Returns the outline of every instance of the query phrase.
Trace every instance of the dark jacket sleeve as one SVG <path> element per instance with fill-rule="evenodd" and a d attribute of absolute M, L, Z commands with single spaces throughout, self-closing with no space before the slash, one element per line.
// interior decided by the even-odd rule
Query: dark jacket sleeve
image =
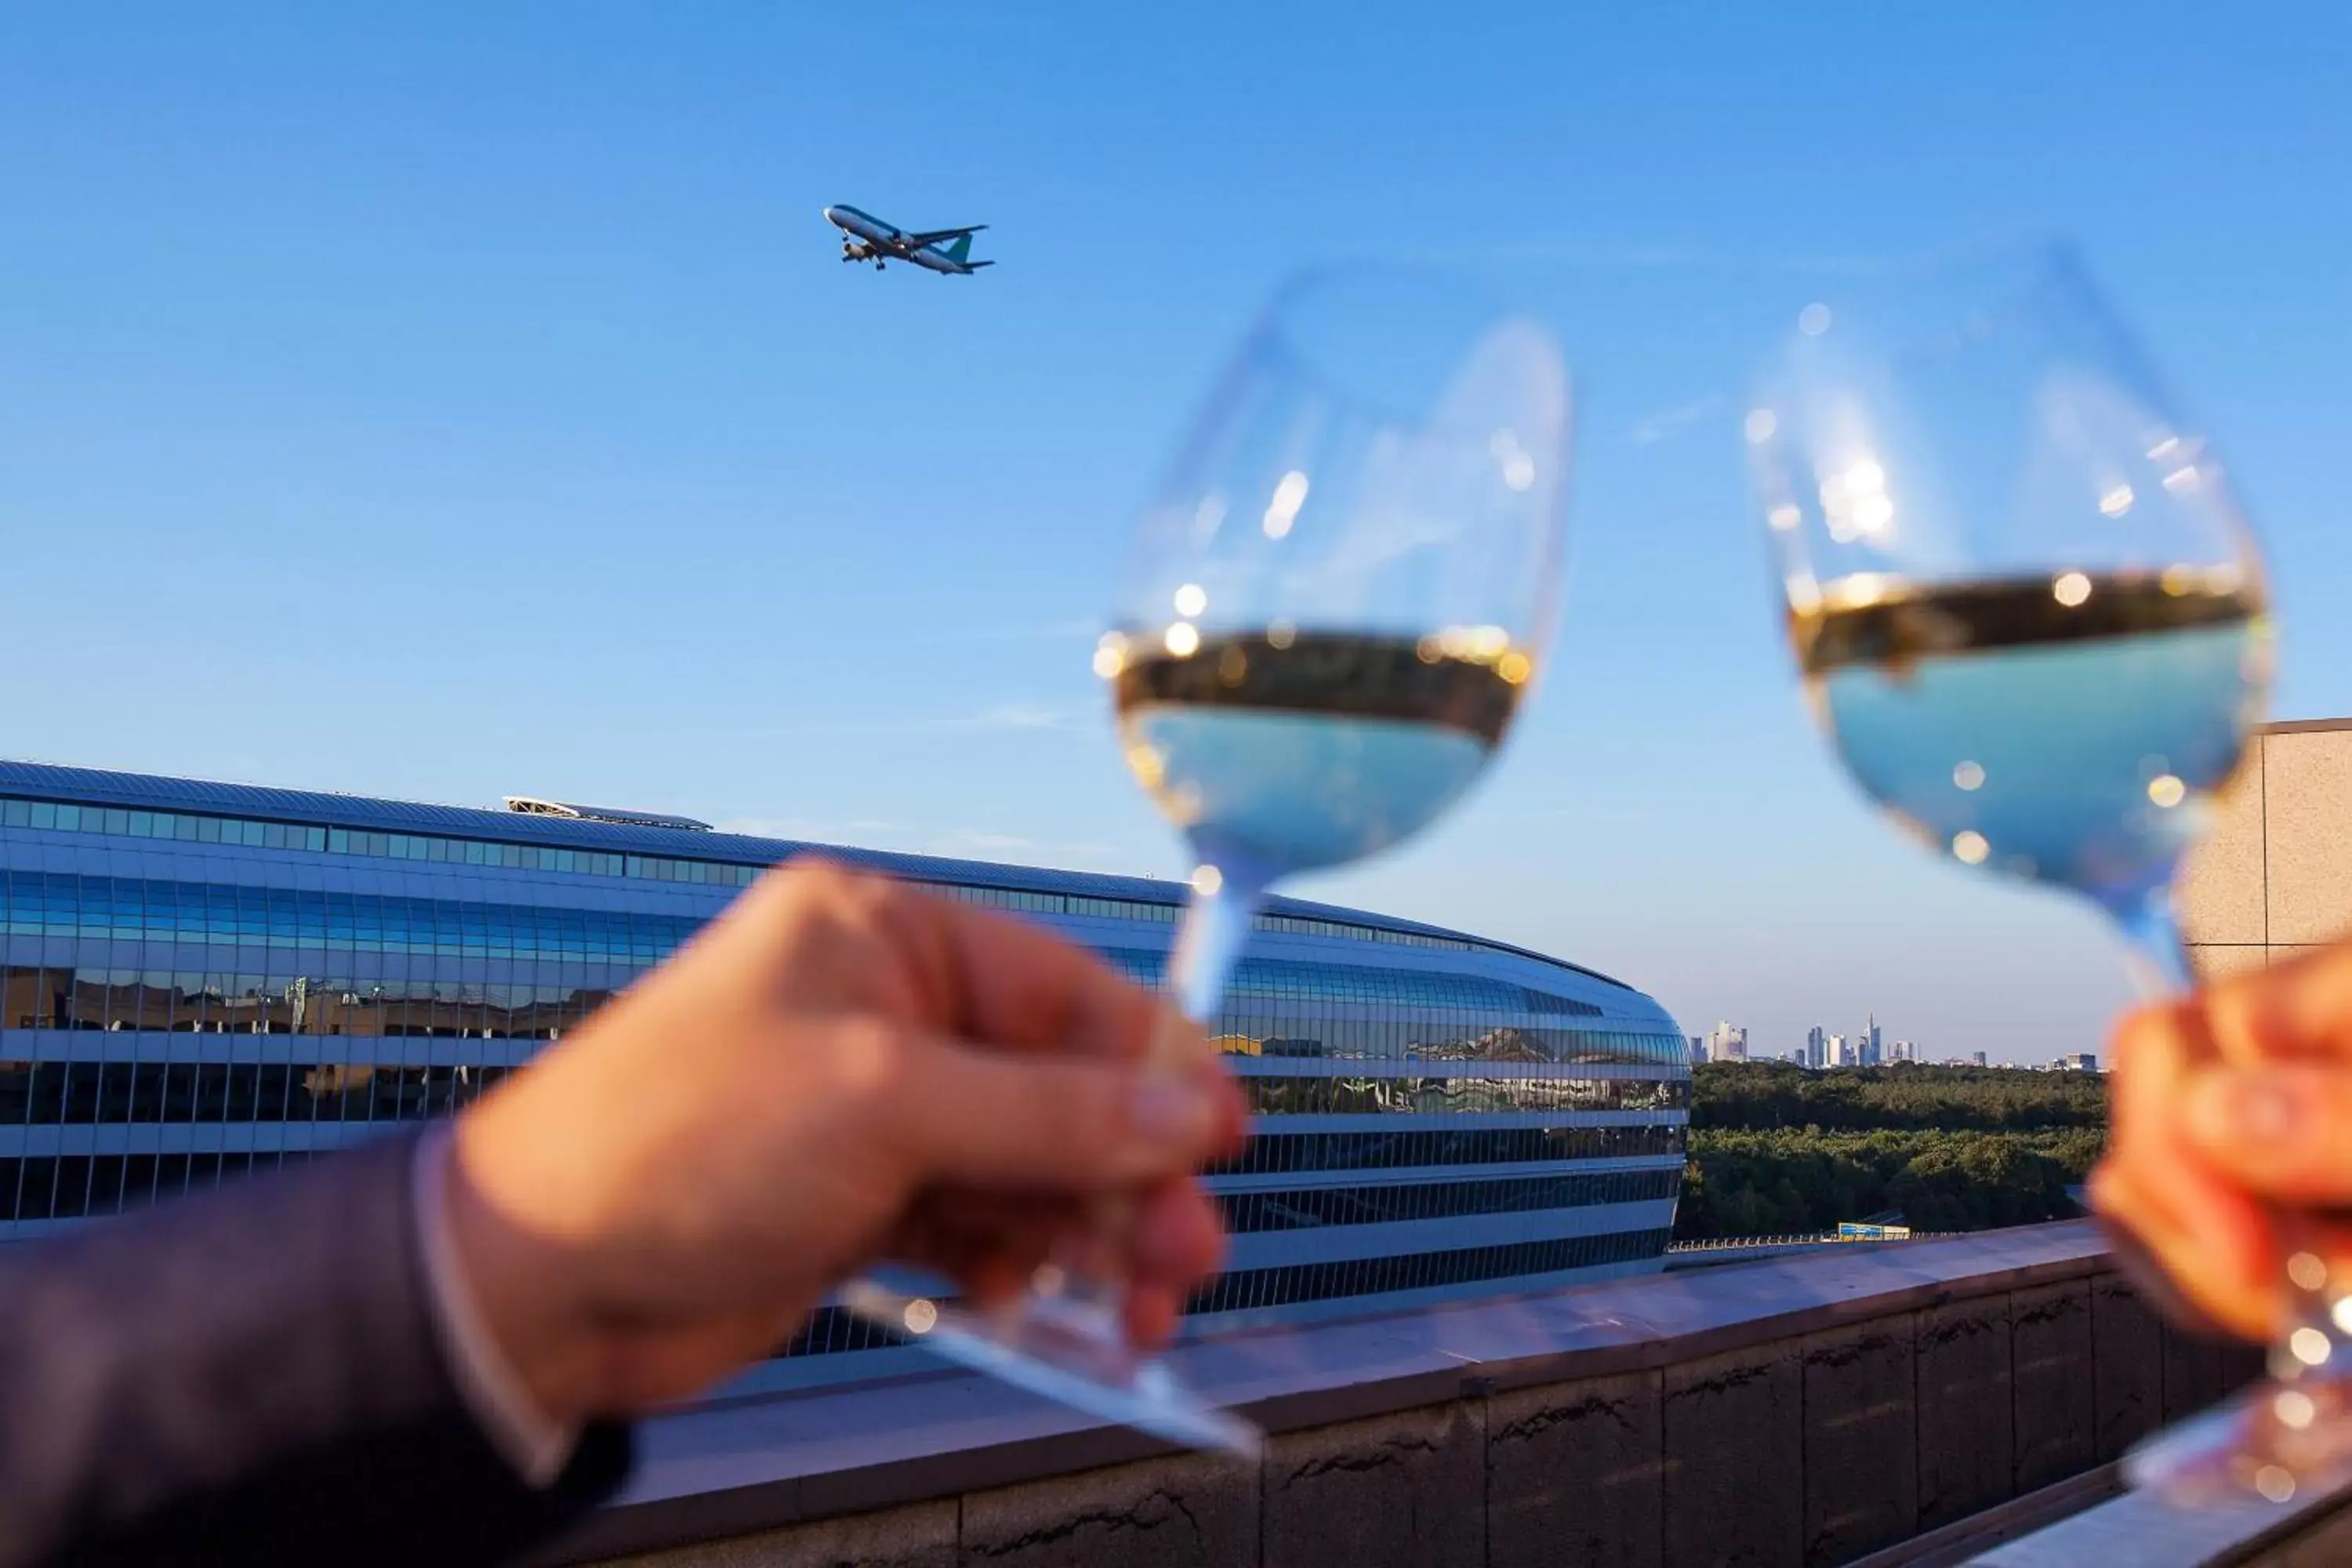
<path fill-rule="evenodd" d="M 413 1207 L 415 1138 L 402 1136 L 98 1226 L 62 1240 L 0 1246 L 0 1568 L 58 1563 L 494 1563 L 561 1530 L 614 1489 L 629 1467 L 629 1434 L 621 1426 L 590 1427 L 562 1477 L 534 1490 L 508 1466 L 465 1406 L 435 1330 Z"/>

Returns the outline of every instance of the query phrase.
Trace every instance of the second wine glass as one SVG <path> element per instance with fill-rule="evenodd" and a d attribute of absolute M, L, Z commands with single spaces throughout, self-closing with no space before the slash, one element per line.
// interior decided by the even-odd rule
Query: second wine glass
<path fill-rule="evenodd" d="M 2161 997 L 2194 984 L 2172 910 L 2171 881 L 2263 712 L 2273 658 L 2265 589 L 2252 535 L 2210 442 L 2178 408 L 2070 254 L 2053 248 L 1888 278 L 1805 307 L 1745 426 L 1807 698 L 1851 775 L 1897 824 L 1952 861 L 2074 890 L 2106 911 L 2126 939 L 2144 991 Z M 2207 1417 L 2164 1434 L 2132 1456 L 2126 1475 L 2184 1500 L 2251 1490 L 2276 1499 L 2343 1473 L 2352 1456 L 2351 1340 L 2332 1322 L 2325 1265 L 2294 1241 L 2302 1220 L 2277 1215 L 2294 1316 L 2273 1357 L 2273 1380 Z"/>

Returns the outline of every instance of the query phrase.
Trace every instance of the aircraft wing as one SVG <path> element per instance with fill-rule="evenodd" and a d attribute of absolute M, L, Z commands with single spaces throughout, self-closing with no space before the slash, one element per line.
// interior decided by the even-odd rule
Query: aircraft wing
<path fill-rule="evenodd" d="M 908 234 L 903 237 L 907 243 L 919 246 L 928 246 L 951 240 L 980 232 L 990 226 L 981 225 Z"/>

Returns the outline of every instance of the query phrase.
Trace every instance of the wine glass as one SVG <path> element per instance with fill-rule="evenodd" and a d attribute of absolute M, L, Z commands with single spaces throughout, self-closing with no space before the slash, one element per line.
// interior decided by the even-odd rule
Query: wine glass
<path fill-rule="evenodd" d="M 1486 764 L 1530 685 L 1556 610 L 1569 437 L 1568 374 L 1551 334 L 1433 273 L 1368 267 L 1308 275 L 1280 291 L 1215 387 L 1141 517 L 1110 630 L 1097 647 L 1093 667 L 1110 689 L 1124 752 L 1139 781 L 1188 837 L 1197 862 L 1167 978 L 1186 1016 L 1210 1027 L 1266 886 L 1284 874 L 1348 864 L 1406 838 L 1459 798 Z M 921 1302 L 927 1346 L 1079 1408 L 1198 1447 L 1255 1451 L 1255 1427 L 1183 1390 L 1161 1362 L 1126 1342 L 1117 1282 L 1087 1264 L 1099 1243 L 1064 1258 L 1015 1310 L 986 1315 Z M 1097 1216 L 1103 1230 L 1125 1221 L 1116 1208 Z"/>
<path fill-rule="evenodd" d="M 1139 526 L 1123 588 L 1094 665 L 1110 689 L 1126 757 L 1139 781 L 1189 840 L 1194 897 L 1171 960 L 1171 986 L 1189 1017 L 1211 1024 L 1265 889 L 1278 877 L 1353 862 L 1408 837 L 1454 802 L 1485 768 L 1530 685 L 1556 612 L 1569 437 L 1568 373 L 1549 331 L 1433 273 L 1370 268 L 1308 275 L 1282 291 L 1240 352 Z"/>
<path fill-rule="evenodd" d="M 2143 990 L 2163 995 L 2193 984 L 2171 907 L 2172 877 L 2262 718 L 2273 665 L 2271 622 L 2253 540 L 2210 444 L 2176 407 L 2070 253 L 2053 248 L 1862 282 L 1847 300 L 1806 304 L 1744 425 L 1808 704 L 1853 777 L 1899 826 L 1953 861 L 2074 890 L 2105 911 L 2125 936 Z M 2269 1386 L 2153 1441 L 2133 1458 L 2132 1478 L 2186 1498 L 2239 1487 L 2287 1494 L 2352 1446 L 2352 1429 L 2319 1422 L 2323 1367 L 2352 1361 L 2327 1316 L 2323 1268 L 2290 1242 L 2297 1323 Z"/>

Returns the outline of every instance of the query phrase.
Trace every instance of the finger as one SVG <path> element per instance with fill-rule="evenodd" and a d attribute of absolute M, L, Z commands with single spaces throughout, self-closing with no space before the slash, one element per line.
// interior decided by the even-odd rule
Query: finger
<path fill-rule="evenodd" d="M 805 855 L 762 877 L 698 938 L 698 949 L 737 944 L 758 951 L 785 946 L 807 967 L 828 959 L 858 970 L 856 1003 L 919 1021 L 941 1033 L 1011 1048 L 1069 1050 L 1132 1059 L 1148 1050 L 1158 1010 L 1152 994 L 1078 946 L 1010 915 L 955 902 L 903 882 Z M 767 973 L 773 964 L 744 964 L 745 973 Z"/>
<path fill-rule="evenodd" d="M 2242 1067 L 2279 1057 L 2352 1060 L 2352 943 L 2340 943 L 2275 966 L 2235 976 L 2211 988 L 2205 1002 L 2209 1028 L 2221 1056 Z"/>
<path fill-rule="evenodd" d="M 1249 1114 L 1245 1096 L 1236 1076 L 1213 1056 L 1191 1068 L 1191 1075 L 1211 1098 L 1215 1109 L 1216 1126 L 1208 1160 L 1230 1160 L 1239 1155 L 1247 1142 Z"/>
<path fill-rule="evenodd" d="M 2134 1138 L 2166 1139 L 2175 1135 L 2173 1110 L 2188 1073 L 2216 1057 L 2203 1005 L 2192 999 L 2136 1010 L 2119 1021 L 2111 1037 L 2110 1052 L 2115 1069 L 2110 1079 L 2112 1137 L 2117 1142 Z"/>
<path fill-rule="evenodd" d="M 1013 1295 L 1049 1257 L 1068 1252 L 1073 1243 L 1092 1240 L 1102 1215 L 1099 1208 L 1068 1198 L 941 1189 L 921 1198 L 886 1251 L 893 1258 L 956 1275 L 977 1295 L 992 1289 Z M 1189 1178 L 1166 1181 L 1139 1195 L 1104 1258 L 1104 1267 L 1131 1286 L 1161 1288 L 1181 1297 L 1214 1273 L 1224 1251 L 1223 1231 L 1216 1205 L 1196 1182 Z"/>
<path fill-rule="evenodd" d="M 2141 1010 L 2122 1019 L 2110 1044 L 2116 1070 L 2111 1075 L 2109 1157 L 2136 1169 L 2145 1167 L 2160 1180 L 2191 1174 L 2197 1163 L 2179 1113 L 2193 1075 L 2218 1059 L 2202 1005 L 2192 998 Z"/>
<path fill-rule="evenodd" d="M 1129 1244 L 1129 1275 L 1121 1314 L 1131 1341 L 1144 1346 L 1162 1342 L 1173 1331 L 1184 1302 L 1213 1277 L 1226 1250 L 1222 1220 L 1214 1203 L 1194 1180 L 1168 1182 L 1146 1195 L 1139 1207 Z"/>
<path fill-rule="evenodd" d="M 1032 1286 L 1038 1270 L 1047 1260 L 1047 1248 L 1016 1242 L 1008 1246 L 992 1246 L 963 1257 L 942 1260 L 937 1266 L 940 1271 L 953 1279 L 965 1298 L 982 1307 L 995 1307 L 1019 1300 Z"/>
<path fill-rule="evenodd" d="M 1024 1278 L 1048 1257 L 1056 1238 L 1070 1233 L 1087 1213 L 1084 1202 L 1075 1197 L 974 1191 L 969 1188 L 940 1188 L 919 1198 L 884 1250 L 892 1258 L 961 1275 L 994 1258 L 1011 1258 Z"/>
<path fill-rule="evenodd" d="M 2131 1228 L 2105 1215 L 2096 1216 L 2119 1270 L 2156 1309 L 2180 1326 L 2208 1338 L 2228 1332 L 2176 1286 L 2157 1257 Z"/>
<path fill-rule="evenodd" d="M 1247 1122 L 1246 1105 L 1202 1030 L 1166 999 L 1156 996 L 1076 945 L 1013 917 L 940 899 L 895 883 L 867 891 L 876 900 L 877 919 L 899 937 L 913 965 L 925 1018 L 944 1034 L 986 1045 L 1143 1061 L 1157 1071 L 1202 1074 L 1217 1099 L 1220 1133 L 1204 1159 L 1237 1152 Z"/>
<path fill-rule="evenodd" d="M 2128 1233 L 2162 1272 L 2163 1281 L 2153 1292 L 2161 1302 L 2169 1294 L 2185 1299 L 2195 1314 L 2242 1338 L 2260 1339 L 2272 1330 L 2277 1305 L 2275 1251 L 2266 1217 L 2250 1205 L 2222 1215 L 2180 1212 L 2169 1200 L 2178 1194 L 2158 1194 L 2144 1179 L 2145 1170 L 2109 1159 L 2095 1169 L 2089 1181 L 2094 1205 L 2104 1221 Z"/>
<path fill-rule="evenodd" d="M 2190 1000 L 2136 1011 L 2119 1022 L 2110 1044 L 2112 1058 L 2109 1162 L 2136 1168 L 2144 1163 L 2161 1172 L 2173 1172 L 2191 1163 L 2178 1113 L 2187 1079 L 2200 1063 L 2210 1060 L 2213 1054 L 2202 1008 Z"/>
<path fill-rule="evenodd" d="M 2189 1142 L 2201 1161 L 2223 1177 L 2266 1199 L 2295 1205 L 2342 1205 L 2352 1202 L 2352 1076 L 2341 1067 L 2278 1063 L 2256 1068 L 2210 1068 L 2190 1077 L 2180 1107 L 2180 1120 Z"/>
<path fill-rule="evenodd" d="M 1181 1315 L 1185 1295 L 1159 1285 L 1138 1285 L 1128 1289 L 1121 1305 L 1121 1318 L 1130 1343 L 1150 1348 L 1163 1343 L 1171 1336 Z"/>
<path fill-rule="evenodd" d="M 1184 1173 L 1220 1151 L 1229 1129 L 1218 1083 L 1203 1075 L 1150 1072 L 1098 1060 L 998 1053 L 937 1037 L 917 1037 L 899 1041 L 904 1070 L 891 1075 L 891 1100 L 883 1109 L 885 1135 L 895 1140 L 917 1184 L 952 1183 L 987 1189 L 1056 1193 L 1113 1192 Z"/>
<path fill-rule="evenodd" d="M 2276 1310 L 2279 1262 L 2273 1226 L 2258 1202 L 2198 1154 L 2181 1112 L 2193 1079 L 2212 1068 L 2218 1055 L 2202 1002 L 2192 999 L 2138 1011 L 2121 1021 L 2114 1040 L 2112 1131 L 2108 1153 L 2093 1176 L 2094 1203 L 2102 1215 L 2134 1233 L 2176 1288 L 2203 1315 L 2233 1332 L 2261 1333 Z"/>
<path fill-rule="evenodd" d="M 1181 1291 L 1189 1290 L 1217 1271 L 1226 1248 L 1221 1213 L 1212 1197 L 1192 1180 L 1166 1182 L 1144 1195 L 1138 1207 L 1129 1245 L 1131 1277 L 1141 1282 L 1161 1284 Z"/>
<path fill-rule="evenodd" d="M 1069 1051 L 1135 1059 L 1152 1052 L 1155 1037 L 1173 1027 L 1192 1035 L 1204 1050 L 1206 1041 L 1143 987 L 1068 940 L 1006 913 L 949 900 L 895 883 L 878 912 L 903 940 L 932 1026 L 946 1034 L 1011 1048 Z"/>
<path fill-rule="evenodd" d="M 2188 1058 L 2197 1048 L 2194 1035 L 2158 1029 L 2129 1042 L 2131 1070 L 2118 1074 L 2117 1132 L 2097 1173 L 2128 1206 L 2134 1226 L 2186 1292 L 2232 1326 L 2242 1321 L 2246 1301 L 2267 1302 L 2281 1271 L 2273 1226 L 2259 1198 L 2203 1157 L 2190 1141 L 2180 1110 L 2193 1083 L 2219 1068 L 2192 1067 Z"/>

